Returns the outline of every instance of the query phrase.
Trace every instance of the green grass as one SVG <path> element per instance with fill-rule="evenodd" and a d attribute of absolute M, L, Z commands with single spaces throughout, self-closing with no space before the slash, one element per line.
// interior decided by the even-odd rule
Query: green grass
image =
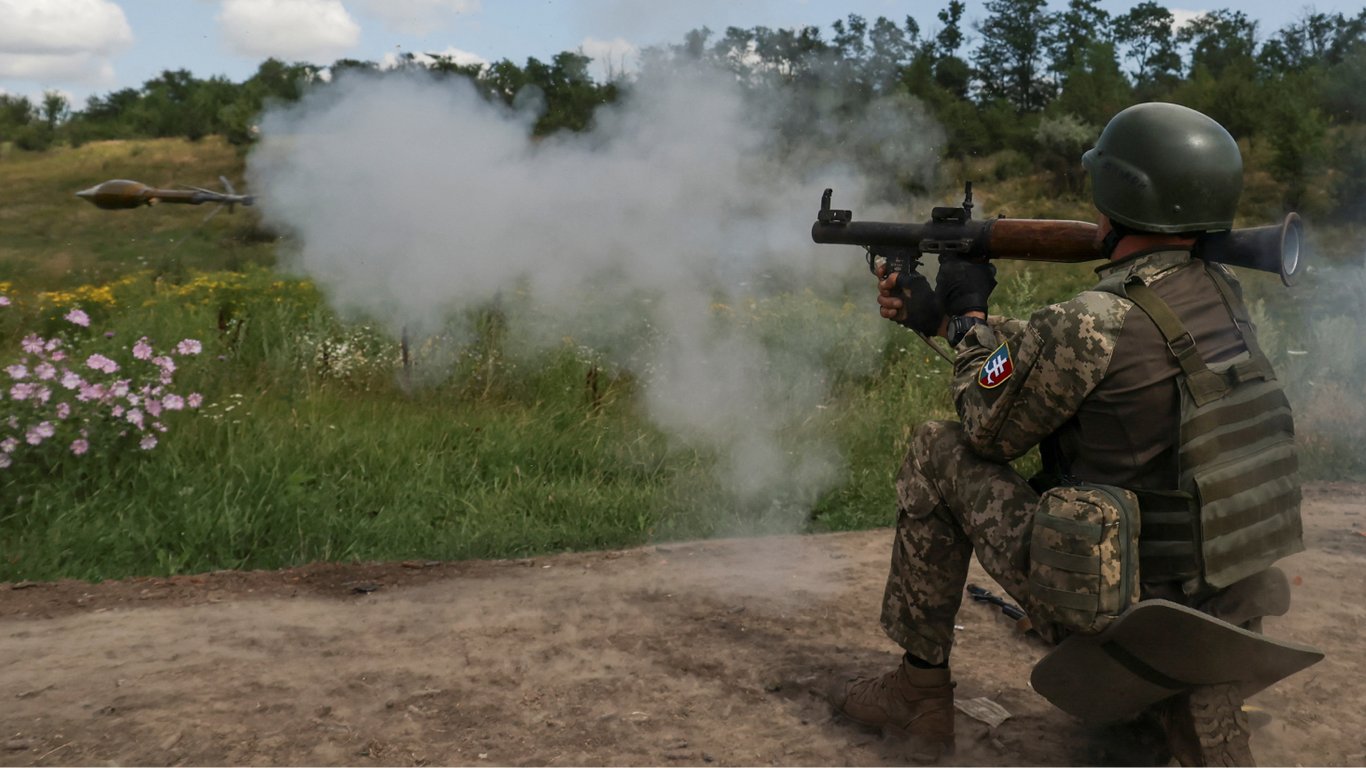
<path fill-rule="evenodd" d="M 368 324 L 340 320 L 311 285 L 274 273 L 275 246 L 248 209 L 201 224 L 203 213 L 185 207 L 106 213 L 70 196 L 74 191 L 110 177 L 207 185 L 220 173 L 239 180 L 241 160 L 223 143 L 167 141 L 101 144 L 0 158 L 14 204 L 0 209 L 0 291 L 16 301 L 0 311 L 0 366 L 18 358 L 18 340 L 28 333 L 63 334 L 89 351 L 108 350 L 128 366 L 131 343 L 146 334 L 162 349 L 185 336 L 203 340 L 204 354 L 180 362 L 175 389 L 204 393 L 208 406 L 199 414 L 180 413 L 151 452 L 109 435 L 87 456 L 73 457 L 60 446 L 0 472 L 0 580 L 116 577 L 239 568 L 270 568 L 319 560 L 501 557 L 779 530 L 844 530 L 891 524 L 895 514 L 893 480 L 916 422 L 952 416 L 947 366 L 906 333 L 883 334 L 863 295 L 841 305 L 801 291 L 743 308 L 717 307 L 716 323 L 745 324 L 776 359 L 817 354 L 831 373 L 827 395 L 807 417 L 779 426 L 780 447 L 792 452 L 817 442 L 830 445 L 843 461 L 835 480 L 816 495 L 795 482 L 792 492 L 741 498 L 725 486 L 723 449 L 664 434 L 640 411 L 641 383 L 572 342 L 539 352 L 519 348 L 516 329 L 529 320 L 490 306 L 454 319 L 441 334 L 412 340 L 410 370 L 403 369 L 399 341 Z M 1264 342 L 1296 404 L 1307 478 L 1366 479 L 1366 460 L 1355 444 L 1366 431 L 1366 410 L 1358 397 L 1366 356 L 1360 349 L 1366 286 L 1341 233 L 1323 233 L 1337 267 L 1314 270 L 1293 293 L 1261 274 L 1245 280 Z M 1020 316 L 1092 283 L 1092 266 L 1002 262 L 993 311 Z M 983 213 L 1087 218 L 1085 204 L 1038 194 L 1039 180 L 1012 178 L 978 191 Z M 80 332 L 61 317 L 74 301 L 92 315 L 92 330 Z M 1025 474 L 1038 464 L 1032 455 L 1017 464 Z"/>

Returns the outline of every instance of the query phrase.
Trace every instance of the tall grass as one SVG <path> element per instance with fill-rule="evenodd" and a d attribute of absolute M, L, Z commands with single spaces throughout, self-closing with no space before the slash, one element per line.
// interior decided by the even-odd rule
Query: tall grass
<path fill-rule="evenodd" d="M 793 510 L 737 504 L 714 471 L 723 457 L 659 432 L 639 409 L 639 382 L 574 341 L 529 352 L 501 307 L 487 306 L 403 342 L 361 320 L 339 318 L 310 284 L 273 271 L 274 246 L 246 211 L 201 225 L 194 211 L 101 212 L 69 196 L 75 190 L 113 176 L 204 184 L 239 167 L 229 149 L 215 143 L 137 142 L 97 145 L 3 161 L 19 203 L 0 209 L 0 224 L 17 234 L 0 244 L 0 292 L 14 301 L 0 310 L 0 366 L 10 363 L 24 334 L 65 332 L 65 310 L 78 304 L 92 316 L 87 345 L 127 346 L 144 335 L 163 345 L 185 336 L 203 340 L 204 353 L 177 373 L 179 387 L 204 393 L 202 412 L 179 414 L 154 450 L 93 453 L 0 470 L 0 579 L 103 578 L 235 568 L 268 568 L 317 560 L 502 557 L 770 529 L 770 516 L 790 523 Z M 791 448 L 817 436 L 834 442 L 845 464 L 835 486 L 799 508 L 807 530 L 837 530 L 891 524 L 894 514 L 893 478 L 916 422 L 952 416 L 947 365 L 906 332 L 868 335 L 864 300 L 857 306 L 832 304 L 800 290 L 755 307 L 716 307 L 716 323 L 745 323 L 780 354 L 805 354 L 765 328 L 780 327 L 846 343 L 818 345 L 830 351 L 828 395 L 808 419 L 780 435 Z M 1366 363 L 1359 307 L 1366 297 L 1359 266 L 1310 273 L 1302 290 L 1290 295 L 1261 275 L 1246 280 L 1264 342 L 1296 401 L 1307 477 L 1362 479 L 1366 466 L 1354 444 L 1366 430 L 1358 383 Z M 1002 263 L 993 311 L 1017 316 L 1071 295 L 1094 280 L 1090 267 Z M 1021 181 L 1011 179 L 990 207 L 1035 216 Z M 1027 456 L 1018 467 L 1028 473 L 1037 460 Z"/>

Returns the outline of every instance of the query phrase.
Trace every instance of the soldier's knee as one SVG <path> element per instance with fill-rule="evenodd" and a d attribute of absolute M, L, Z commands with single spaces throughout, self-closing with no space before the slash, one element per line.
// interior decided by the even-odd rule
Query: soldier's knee
<path fill-rule="evenodd" d="M 934 477 L 941 477 L 947 472 L 952 472 L 966 454 L 970 452 L 966 435 L 960 422 L 941 420 L 924 422 L 916 427 L 912 434 L 911 443 L 911 456 L 925 474 Z"/>
<path fill-rule="evenodd" d="M 913 429 L 911 440 L 911 449 L 914 454 L 923 457 L 947 453 L 966 440 L 960 422 L 945 420 L 924 421 Z"/>

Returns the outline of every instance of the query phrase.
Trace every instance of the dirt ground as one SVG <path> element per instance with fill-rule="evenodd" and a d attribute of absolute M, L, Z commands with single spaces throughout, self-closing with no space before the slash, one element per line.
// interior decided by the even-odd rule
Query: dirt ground
<path fill-rule="evenodd" d="M 0 764 L 386 765 L 407 764 L 802 765 L 883 765 L 909 762 L 904 746 L 835 719 L 814 691 L 832 674 L 883 672 L 898 658 L 876 623 L 890 548 L 889 530 L 848 534 L 702 542 L 514 561 L 321 565 L 285 570 L 122 581 L 0 584 Z M 1320 485 L 1307 489 L 1305 515 L 1309 551 L 1283 561 L 1297 601 L 1288 616 L 1267 622 L 1268 634 L 1322 648 L 1327 660 L 1255 697 L 1254 750 L 1264 765 L 1366 765 L 1366 603 L 1366 486 Z M 959 713 L 959 748 L 948 764 L 1001 765 L 1095 764 L 1137 759 L 1127 734 L 1089 730 L 1033 693 L 1027 682 L 1030 667 L 1046 650 L 985 605 L 969 603 L 962 609 L 954 664 L 959 702 L 987 696 L 1012 714 L 996 729 Z M 978 569 L 972 580 L 999 591 Z"/>

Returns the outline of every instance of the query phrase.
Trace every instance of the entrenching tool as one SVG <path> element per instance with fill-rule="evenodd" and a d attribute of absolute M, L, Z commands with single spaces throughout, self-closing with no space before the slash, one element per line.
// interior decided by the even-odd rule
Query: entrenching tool
<path fill-rule="evenodd" d="M 1324 654 L 1313 647 L 1273 639 L 1238 627 L 1188 607 L 1165 600 L 1141 601 L 1104 631 L 1095 635 L 1072 635 L 1037 663 L 1030 678 L 1033 689 L 1065 712 L 1092 723 L 1107 723 L 1133 718 L 1152 705 L 1197 686 L 1236 683 L 1244 699 L 1322 659 Z"/>

